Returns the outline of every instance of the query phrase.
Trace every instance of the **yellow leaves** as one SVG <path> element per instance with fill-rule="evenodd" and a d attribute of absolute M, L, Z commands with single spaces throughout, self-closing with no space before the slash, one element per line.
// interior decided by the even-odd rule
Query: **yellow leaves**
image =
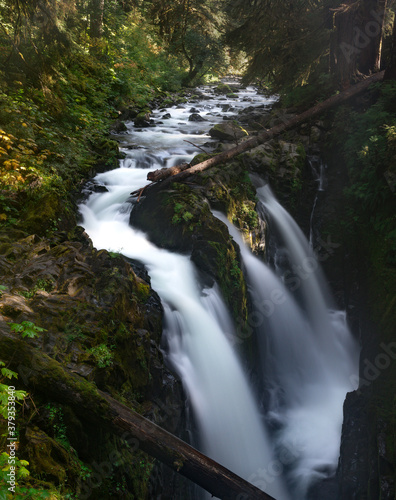
<path fill-rule="evenodd" d="M 3 164 L 6 170 L 17 170 L 20 164 L 19 161 L 13 159 L 11 160 L 5 160 Z"/>
<path fill-rule="evenodd" d="M 7 219 L 7 215 L 3 213 L 0 213 L 0 221 L 6 221 Z"/>

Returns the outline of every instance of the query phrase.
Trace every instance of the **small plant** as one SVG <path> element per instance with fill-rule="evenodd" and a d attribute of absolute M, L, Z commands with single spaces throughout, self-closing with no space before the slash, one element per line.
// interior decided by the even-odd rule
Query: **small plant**
<path fill-rule="evenodd" d="M 19 374 L 7 368 L 6 367 L 4 362 L 0 361 L 0 371 L 1 375 L 0 384 L 0 414 L 4 419 L 8 419 L 8 405 L 9 387 L 7 384 L 3 384 L 4 379 L 8 379 L 10 380 L 13 378 L 17 379 Z M 16 401 L 23 401 L 27 396 L 27 392 L 20 390 L 13 390 L 12 394 L 15 398 Z"/>
<path fill-rule="evenodd" d="M 7 287 L 3 285 L 0 285 L 0 299 L 2 296 L 3 292 L 7 291 Z"/>
<path fill-rule="evenodd" d="M 13 332 L 21 334 L 23 338 L 27 337 L 29 338 L 33 338 L 37 337 L 40 333 L 47 331 L 46 329 L 37 326 L 32 322 L 28 321 L 24 321 L 20 323 L 8 323 L 8 324 Z"/>
<path fill-rule="evenodd" d="M 47 292 L 51 292 L 54 289 L 55 285 L 54 281 L 51 279 L 38 279 L 32 289 L 28 291 L 24 291 L 20 292 L 19 293 L 26 298 L 30 299 L 31 298 L 35 295 L 37 291 L 42 290 Z"/>
<path fill-rule="evenodd" d="M 48 417 L 53 429 L 54 435 L 55 440 L 61 444 L 65 449 L 70 450 L 71 446 L 67 436 L 67 431 L 66 426 L 64 422 L 64 417 L 62 409 L 59 407 L 50 403 L 45 406 L 48 412 Z"/>
<path fill-rule="evenodd" d="M 105 368 L 111 366 L 113 363 L 113 354 L 108 347 L 104 343 L 94 347 L 87 351 L 94 356 L 96 363 L 99 368 Z"/>

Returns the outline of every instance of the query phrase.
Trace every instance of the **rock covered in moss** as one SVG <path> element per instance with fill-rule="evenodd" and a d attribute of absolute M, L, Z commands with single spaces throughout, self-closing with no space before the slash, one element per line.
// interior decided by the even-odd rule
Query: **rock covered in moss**
<path fill-rule="evenodd" d="M 216 124 L 209 132 L 210 136 L 217 139 L 227 141 L 236 141 L 248 136 L 248 132 L 238 125 L 232 122 L 225 122 L 227 123 Z"/>
<path fill-rule="evenodd" d="M 162 329 L 162 309 L 158 297 L 143 278 L 136 275 L 131 265 L 120 255 L 94 249 L 87 238 L 79 230 L 80 240 L 69 241 L 66 237 L 57 241 L 10 230 L 0 233 L 3 292 L 0 297 L 0 334 L 3 326 L 9 331 L 8 322 L 20 324 L 25 320 L 45 329 L 38 337 L 28 341 L 37 354 L 35 364 L 40 365 L 39 355 L 47 355 L 62 364 L 70 374 L 86 380 L 86 387 L 98 387 L 130 406 L 148 413 L 164 427 L 173 429 L 181 425 L 181 411 L 162 414 L 161 409 L 165 401 L 180 410 L 182 402 L 180 383 L 165 369 L 159 346 Z M 61 492 L 81 492 L 91 490 L 92 498 L 110 499 L 115 495 L 113 480 L 128 484 L 129 498 L 147 495 L 148 477 L 142 477 L 140 464 L 143 459 L 151 471 L 152 461 L 139 451 L 125 449 L 123 442 L 106 431 L 84 426 L 84 422 L 75 416 L 67 400 L 62 406 L 62 436 L 54 432 L 54 428 L 61 428 L 60 420 L 49 426 L 46 408 L 53 403 L 42 395 L 35 397 L 36 413 L 33 406 L 28 404 L 25 410 L 27 419 L 20 417 L 19 430 L 23 437 L 22 458 L 34 462 L 32 474 L 59 486 Z M 92 472 L 94 464 L 108 463 L 110 456 L 124 457 L 118 465 L 111 460 L 111 474 L 101 477 L 100 484 L 93 485 L 80 479 L 84 470 Z M 19 388 L 23 388 L 24 377 L 31 379 L 34 368 L 20 357 Z M 58 371 L 48 371 L 48 384 L 62 383 Z"/>

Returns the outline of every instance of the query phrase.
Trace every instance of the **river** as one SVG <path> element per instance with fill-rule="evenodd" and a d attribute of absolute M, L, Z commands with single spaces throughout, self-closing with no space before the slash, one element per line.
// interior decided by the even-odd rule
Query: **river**
<path fill-rule="evenodd" d="M 204 147 L 210 151 L 215 143 L 208 135 L 209 128 L 225 119 L 234 119 L 239 110 L 249 106 L 266 109 L 275 101 L 258 94 L 252 86 L 239 91 L 237 99 L 214 95 L 212 87 L 202 87 L 201 96 L 190 103 L 153 111 L 154 127 L 138 129 L 131 122 L 127 123 L 128 132 L 120 137 L 120 148 L 126 155 L 117 169 L 98 174 L 93 180 L 94 184 L 106 187 L 92 192 L 80 208 L 83 226 L 97 248 L 119 252 L 144 264 L 150 276 L 153 289 L 159 294 L 165 311 L 165 335 L 167 360 L 181 379 L 198 428 L 197 442 L 203 452 L 279 500 L 305 499 L 310 486 L 313 482 L 333 475 L 337 466 L 342 420 L 342 407 L 346 392 L 355 388 L 351 381 L 357 370 L 358 350 L 348 329 L 345 313 L 335 309 L 324 277 L 305 237 L 291 217 L 280 205 L 267 186 L 258 186 L 258 208 L 277 228 L 280 239 L 276 246 L 283 254 L 287 251 L 289 269 L 303 265 L 309 269 L 306 279 L 301 279 L 297 294 L 288 288 L 284 276 L 288 269 L 273 270 L 251 254 L 232 225 L 219 213 L 214 214 L 226 223 L 232 236 L 240 246 L 253 303 L 259 312 L 275 290 L 281 290 L 282 297 L 255 332 L 259 339 L 262 383 L 270 396 L 264 406 L 244 369 L 245 363 L 233 344 L 234 326 L 217 286 L 210 289 L 203 286 L 189 257 L 157 248 L 143 233 L 129 226 L 130 213 L 133 208 L 129 194 L 147 184 L 146 178 L 149 171 L 189 161 Z M 204 121 L 188 121 L 191 113 L 199 113 Z"/>

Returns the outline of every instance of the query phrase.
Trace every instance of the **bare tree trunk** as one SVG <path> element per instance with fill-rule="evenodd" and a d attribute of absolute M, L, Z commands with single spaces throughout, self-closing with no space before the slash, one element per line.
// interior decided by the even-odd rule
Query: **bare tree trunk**
<path fill-rule="evenodd" d="M 347 88 L 357 72 L 357 57 L 359 53 L 359 49 L 355 45 L 355 34 L 354 29 L 356 25 L 356 18 L 358 7 L 358 2 L 352 0 L 348 0 L 338 8 L 333 10 L 333 30 L 331 38 L 330 70 L 342 88 Z"/>
<path fill-rule="evenodd" d="M 330 58 L 330 69 L 342 88 L 347 88 L 359 73 L 367 75 L 380 69 L 381 59 L 383 27 L 385 13 L 387 5 L 387 0 L 348 0 L 339 7 L 333 10 L 333 32 L 331 37 Z"/>
<path fill-rule="evenodd" d="M 381 60 L 383 29 L 384 21 L 387 4 L 387 0 L 365 0 L 362 9 L 362 16 L 360 28 L 356 33 L 356 39 L 355 44 L 359 43 L 361 50 L 358 60 L 358 68 L 361 73 L 366 74 L 380 70 Z"/>
<path fill-rule="evenodd" d="M 385 79 L 388 80 L 396 80 L 396 16 L 395 18 L 393 28 L 392 43 L 392 47 L 391 56 L 385 71 Z"/>

